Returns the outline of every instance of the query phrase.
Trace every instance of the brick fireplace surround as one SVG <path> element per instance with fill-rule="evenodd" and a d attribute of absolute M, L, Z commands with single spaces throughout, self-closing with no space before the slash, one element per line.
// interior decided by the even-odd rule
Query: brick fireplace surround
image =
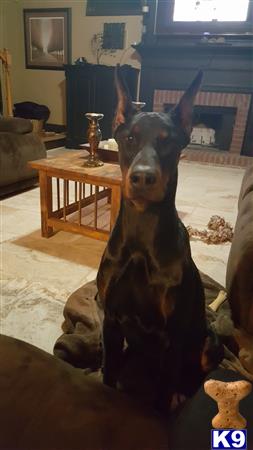
<path fill-rule="evenodd" d="M 197 27 L 187 33 L 179 23 L 177 31 L 173 31 L 164 15 L 157 16 L 157 0 L 148 0 L 149 12 L 145 17 L 145 32 L 140 43 L 134 46 L 141 58 L 140 99 L 146 102 L 146 110 L 160 112 L 177 103 L 199 70 L 202 69 L 204 74 L 201 91 L 197 96 L 195 104 L 197 106 L 196 115 L 203 118 L 203 123 L 207 122 L 207 127 L 217 123 L 218 140 L 221 144 L 220 149 L 198 146 L 189 146 L 184 150 L 185 159 L 208 163 L 245 166 L 253 164 L 253 99 L 252 66 L 253 35 L 245 33 L 239 33 L 223 34 L 219 37 L 215 34 L 204 37 Z M 168 6 L 169 15 L 172 11 L 169 6 L 174 3 L 167 0 L 160 0 L 159 4 Z M 224 121 L 220 120 L 223 113 Z"/>
<path fill-rule="evenodd" d="M 240 155 L 243 143 L 247 121 L 251 98 L 251 94 L 237 93 L 207 92 L 203 91 L 198 93 L 195 101 L 195 105 L 202 106 L 231 107 L 236 108 L 236 112 L 235 121 L 232 134 L 232 138 L 229 152 L 238 155 Z M 179 90 L 154 90 L 154 97 L 153 110 L 157 112 L 164 111 L 164 104 L 177 104 L 184 92 Z"/>

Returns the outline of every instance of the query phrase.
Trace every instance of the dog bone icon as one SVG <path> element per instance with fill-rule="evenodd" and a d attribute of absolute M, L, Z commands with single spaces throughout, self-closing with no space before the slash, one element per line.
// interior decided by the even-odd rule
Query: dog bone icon
<path fill-rule="evenodd" d="M 212 424 L 213 428 L 220 429 L 228 428 L 229 429 L 241 429 L 246 428 L 247 422 L 245 418 L 239 413 L 239 402 L 251 392 L 252 386 L 250 382 L 242 380 L 233 382 L 226 382 L 210 379 L 204 383 L 204 389 L 207 394 L 217 402 L 218 408 L 218 413 L 212 420 Z"/>

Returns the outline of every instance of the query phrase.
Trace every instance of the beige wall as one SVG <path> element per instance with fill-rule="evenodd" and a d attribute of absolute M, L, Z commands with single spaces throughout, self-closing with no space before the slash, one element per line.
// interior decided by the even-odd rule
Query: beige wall
<path fill-rule="evenodd" d="M 6 46 L 11 53 L 13 61 L 11 74 L 12 78 L 12 87 L 14 103 L 24 101 L 33 101 L 38 103 L 47 105 L 51 111 L 49 123 L 65 124 L 65 79 L 63 71 L 25 69 L 25 62 L 24 38 L 23 25 L 23 8 L 41 8 L 68 7 L 72 9 L 72 63 L 79 57 L 84 56 L 91 63 L 97 62 L 91 51 L 90 42 L 93 35 L 94 34 L 102 31 L 104 22 L 126 22 L 126 37 L 125 50 L 118 50 L 113 56 L 104 54 L 100 63 L 108 65 L 114 65 L 119 62 L 130 64 L 139 68 L 139 62 L 133 49 L 126 50 L 134 42 L 139 42 L 141 34 L 141 16 L 86 17 L 85 13 L 86 5 L 86 0 L 71 0 L 67 1 L 53 0 L 0 0 L 0 48 Z"/>

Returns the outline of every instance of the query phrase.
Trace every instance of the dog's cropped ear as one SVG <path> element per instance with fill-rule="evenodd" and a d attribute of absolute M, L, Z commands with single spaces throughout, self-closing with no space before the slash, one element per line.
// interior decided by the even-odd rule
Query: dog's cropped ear
<path fill-rule="evenodd" d="M 189 138 L 192 130 L 192 120 L 194 101 L 197 93 L 200 87 L 203 76 L 203 72 L 199 71 L 197 75 L 191 84 L 182 97 L 179 102 L 171 112 L 171 116 L 175 123 L 184 129 Z"/>
<path fill-rule="evenodd" d="M 121 124 L 125 123 L 130 118 L 134 111 L 132 104 L 132 100 L 127 86 L 124 78 L 121 71 L 119 64 L 115 68 L 115 85 L 117 96 L 118 101 L 117 105 L 114 119 L 113 124 L 113 132 Z"/>

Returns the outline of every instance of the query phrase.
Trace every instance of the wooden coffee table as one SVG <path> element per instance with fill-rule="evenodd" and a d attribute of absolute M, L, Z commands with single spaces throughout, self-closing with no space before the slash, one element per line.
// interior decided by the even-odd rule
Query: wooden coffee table
<path fill-rule="evenodd" d="M 104 166 L 96 168 L 89 168 L 83 167 L 84 159 L 87 154 L 85 151 L 68 151 L 60 155 L 30 162 L 29 165 L 33 168 L 39 170 L 41 218 L 41 227 L 42 237 L 51 237 L 55 229 L 78 233 L 87 236 L 106 241 L 115 222 L 119 210 L 121 191 L 121 174 L 119 165 L 115 164 L 105 163 Z M 99 218 L 100 204 L 107 205 L 110 203 L 110 218 L 107 229 L 105 224 L 99 225 Z M 93 223 L 85 223 L 85 211 L 89 209 L 89 220 L 93 212 Z"/>

